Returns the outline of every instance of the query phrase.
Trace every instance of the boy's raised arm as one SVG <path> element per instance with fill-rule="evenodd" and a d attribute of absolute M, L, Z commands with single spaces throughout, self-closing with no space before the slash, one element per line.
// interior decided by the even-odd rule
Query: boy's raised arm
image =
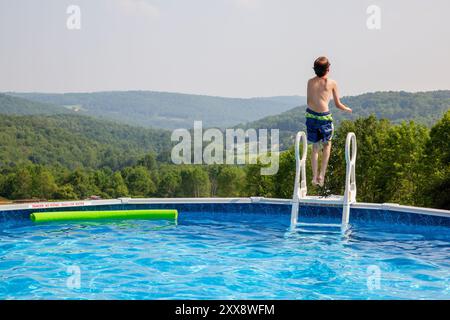
<path fill-rule="evenodd" d="M 349 113 L 352 113 L 352 109 L 346 106 L 340 101 L 338 89 L 337 82 L 334 81 L 334 84 L 332 92 L 333 92 L 333 98 L 335 105 L 337 108 Z"/>

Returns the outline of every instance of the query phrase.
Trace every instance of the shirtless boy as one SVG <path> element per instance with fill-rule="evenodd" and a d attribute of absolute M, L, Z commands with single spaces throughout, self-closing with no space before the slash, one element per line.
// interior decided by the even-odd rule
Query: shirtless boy
<path fill-rule="evenodd" d="M 328 105 L 332 95 L 336 107 L 351 114 L 352 110 L 340 102 L 337 84 L 337 82 L 328 77 L 330 65 L 328 58 L 324 57 L 319 57 L 314 63 L 314 69 L 316 76 L 308 81 L 307 90 L 307 103 L 308 107 L 305 113 L 307 130 L 307 137 L 309 142 L 313 143 L 312 160 L 311 158 L 313 177 L 312 184 L 315 185 L 323 186 L 331 150 L 331 141 L 334 129 L 332 116 Z M 320 174 L 318 171 L 318 160 L 321 143 L 323 147 Z"/>

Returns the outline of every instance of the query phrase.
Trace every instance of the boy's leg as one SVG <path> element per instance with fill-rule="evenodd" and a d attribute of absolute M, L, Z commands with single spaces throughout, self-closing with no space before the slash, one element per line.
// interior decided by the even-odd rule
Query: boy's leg
<path fill-rule="evenodd" d="M 313 177 L 312 183 L 313 185 L 318 184 L 318 159 L 320 147 L 320 143 L 314 143 L 312 149 L 311 161 Z"/>
<path fill-rule="evenodd" d="M 326 172 L 331 151 L 331 141 L 328 141 L 323 143 L 322 160 L 320 174 L 318 178 L 318 182 L 320 186 L 323 186 Z"/>

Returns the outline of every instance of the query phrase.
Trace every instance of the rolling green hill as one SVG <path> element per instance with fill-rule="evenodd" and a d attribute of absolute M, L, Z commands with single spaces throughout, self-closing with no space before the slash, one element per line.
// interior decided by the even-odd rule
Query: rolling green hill
<path fill-rule="evenodd" d="M 330 102 L 330 107 L 337 126 L 343 120 L 353 120 L 374 114 L 379 118 L 389 119 L 394 123 L 413 120 L 419 123 L 430 126 L 443 116 L 445 111 L 450 110 L 450 90 L 438 91 L 414 93 L 402 92 L 383 92 L 369 93 L 357 96 L 343 98 L 342 102 L 353 109 L 353 114 L 344 113 L 334 107 L 333 101 Z M 300 106 L 275 116 L 269 116 L 259 120 L 239 125 L 236 127 L 251 128 L 272 128 L 280 130 L 280 138 L 283 149 L 292 144 L 293 137 L 298 130 L 305 130 L 305 119 L 304 114 L 307 106 Z"/>
<path fill-rule="evenodd" d="M 233 126 L 239 123 L 256 120 L 269 115 L 274 115 L 305 103 L 305 98 L 297 96 L 286 96 L 263 98 L 252 98 L 246 99 L 217 97 L 176 93 L 141 91 L 129 91 L 125 92 L 68 93 L 64 94 L 20 93 L 7 93 L 12 95 L 30 100 L 59 106 L 66 110 L 72 110 L 82 115 L 87 115 L 102 119 L 112 120 L 131 125 L 169 129 L 182 128 L 192 128 L 194 120 L 202 120 L 205 127 L 217 127 L 221 128 Z"/>
<path fill-rule="evenodd" d="M 167 156 L 171 149 L 170 132 L 160 129 L 148 129 L 126 125 L 82 115 L 84 112 L 77 112 L 45 103 L 33 102 L 20 98 L 0 94 L 0 165 L 12 165 L 26 160 L 37 164 L 60 165 L 69 168 L 80 166 L 91 168 L 110 167 L 116 169 L 133 164 L 150 150 Z M 379 118 L 386 118 L 395 123 L 403 121 L 414 120 L 429 126 L 439 119 L 446 110 L 450 109 L 450 90 L 418 93 L 394 92 L 379 92 L 344 98 L 343 102 L 350 106 L 355 112 L 351 115 L 343 113 L 331 106 L 337 126 L 344 119 L 352 120 L 374 114 Z M 305 106 L 295 108 L 277 115 L 267 117 L 238 126 L 246 128 L 280 128 L 281 149 L 285 149 L 292 145 L 292 138 L 298 130 L 305 130 L 304 119 Z M 292 97 L 255 98 L 255 99 L 283 101 L 288 103 Z"/>
<path fill-rule="evenodd" d="M 32 101 L 0 93 L 0 114 L 21 115 L 34 115 L 39 114 L 43 115 L 62 114 L 72 114 L 73 112 L 65 108 L 63 108 L 47 103 Z"/>
<path fill-rule="evenodd" d="M 36 115 L 30 116 L 0 115 L 0 167 L 14 165 L 23 162 L 29 161 L 35 164 L 58 165 L 72 169 L 78 167 L 94 168 L 107 167 L 117 169 L 134 164 L 147 153 L 152 151 L 159 153 L 170 147 L 170 132 L 162 130 L 147 129 L 118 124 L 106 121 L 102 121 L 84 116 L 64 114 L 60 115 Z"/>

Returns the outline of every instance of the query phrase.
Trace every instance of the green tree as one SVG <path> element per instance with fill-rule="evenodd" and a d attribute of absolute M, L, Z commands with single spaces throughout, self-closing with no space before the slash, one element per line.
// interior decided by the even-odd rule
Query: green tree
<path fill-rule="evenodd" d="M 145 167 L 139 166 L 134 167 L 128 167 L 123 170 L 123 175 L 124 179 L 129 191 L 130 195 L 136 197 L 146 197 L 150 196 L 155 193 L 156 187 L 148 171 Z"/>
<path fill-rule="evenodd" d="M 21 168 L 17 168 L 15 172 L 9 176 L 7 183 L 8 184 L 7 189 L 7 198 L 14 199 L 28 199 L 32 197 L 32 176 L 28 169 L 24 167 L 19 167 Z"/>
<path fill-rule="evenodd" d="M 95 170 L 92 174 L 92 178 L 93 182 L 98 189 L 103 192 L 104 194 L 110 183 L 112 173 L 110 169 L 103 169 L 101 170 Z"/>
<path fill-rule="evenodd" d="M 99 188 L 95 184 L 95 182 L 88 172 L 82 170 L 82 169 L 78 168 L 70 174 L 67 179 L 65 184 L 69 184 L 72 186 L 73 190 L 79 199 L 83 199 L 93 195 L 98 195 L 100 192 Z"/>
<path fill-rule="evenodd" d="M 245 172 L 241 167 L 226 165 L 221 166 L 217 176 L 217 195 L 220 197 L 237 197 L 242 195 L 242 192 L 245 185 Z"/>
<path fill-rule="evenodd" d="M 125 197 L 129 195 L 129 193 L 128 188 L 120 172 L 116 172 L 112 175 L 111 179 L 110 184 L 108 191 L 108 193 L 112 198 Z"/>
<path fill-rule="evenodd" d="M 45 199 L 53 199 L 55 195 L 54 194 L 58 188 L 52 173 L 46 168 L 42 166 L 35 166 L 32 171 L 32 196 L 36 198 Z"/>
<path fill-rule="evenodd" d="M 62 186 L 61 186 L 56 190 L 54 195 L 56 200 L 75 200 L 80 199 L 78 195 L 76 194 L 72 185 L 67 184 Z"/>
<path fill-rule="evenodd" d="M 201 166 L 189 166 L 191 167 L 186 167 L 181 170 L 181 190 L 182 196 L 191 197 L 206 197 L 210 196 L 211 187 L 208 174 Z"/>
<path fill-rule="evenodd" d="M 245 189 L 248 195 L 256 196 L 273 197 L 276 192 L 275 189 L 274 179 L 273 176 L 265 175 L 261 175 L 261 168 L 264 166 L 259 162 L 256 164 L 247 165 L 245 171 L 246 169 L 246 182 Z"/>
<path fill-rule="evenodd" d="M 211 195 L 212 197 L 216 197 L 217 196 L 219 184 L 218 177 L 221 170 L 221 166 L 217 164 L 215 164 L 207 166 L 207 169 L 211 187 Z"/>
<path fill-rule="evenodd" d="M 273 187 L 274 197 L 287 198 L 292 198 L 294 186 L 296 165 L 295 155 L 294 148 L 292 148 L 287 151 L 281 153 L 279 160 L 279 169 L 277 174 L 273 178 Z"/>
<path fill-rule="evenodd" d="M 423 180 L 423 184 L 425 187 L 426 204 L 432 206 L 445 209 L 450 209 L 450 110 L 444 114 L 443 118 L 432 127 L 430 134 L 430 139 L 426 147 L 426 151 L 421 163 L 423 165 L 422 170 L 425 175 Z"/>
<path fill-rule="evenodd" d="M 142 159 L 138 161 L 138 165 L 142 166 L 146 168 L 150 171 L 156 169 L 157 165 L 156 154 L 153 152 L 146 154 Z"/>
<path fill-rule="evenodd" d="M 0 172 L 0 196 L 5 196 L 6 177 L 6 175 L 5 175 Z"/>
<path fill-rule="evenodd" d="M 412 123 L 403 123 L 397 126 L 393 126 L 389 129 L 387 137 L 383 146 L 383 151 L 380 155 L 382 162 L 381 170 L 379 180 L 383 180 L 383 191 L 379 198 L 379 202 L 393 202 L 403 204 L 419 205 L 423 204 L 420 184 L 421 180 L 420 160 L 424 153 L 426 144 L 428 140 L 428 130 L 423 126 Z"/>
<path fill-rule="evenodd" d="M 180 190 L 181 180 L 181 176 L 179 170 L 176 169 L 175 166 L 164 166 L 160 173 L 160 177 L 158 185 L 158 196 L 163 197 L 174 197 L 178 194 Z"/>

